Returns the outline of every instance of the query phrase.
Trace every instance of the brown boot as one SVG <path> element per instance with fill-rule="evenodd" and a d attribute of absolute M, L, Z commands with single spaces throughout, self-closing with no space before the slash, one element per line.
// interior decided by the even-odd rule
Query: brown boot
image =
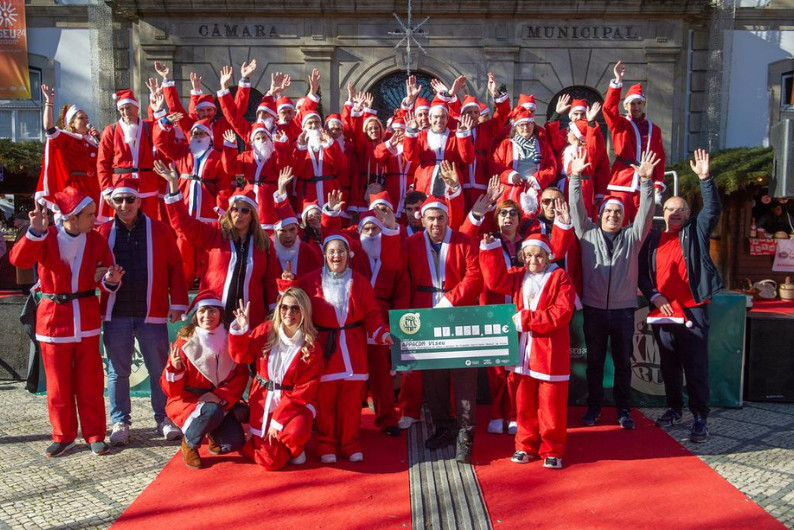
<path fill-rule="evenodd" d="M 221 455 L 222 453 L 221 447 L 215 442 L 211 435 L 207 435 L 208 445 L 208 451 L 211 453 L 215 455 Z"/>
<path fill-rule="evenodd" d="M 202 465 L 198 450 L 189 447 L 185 437 L 183 437 L 181 447 L 182 455 L 187 467 L 195 469 L 200 469 Z"/>

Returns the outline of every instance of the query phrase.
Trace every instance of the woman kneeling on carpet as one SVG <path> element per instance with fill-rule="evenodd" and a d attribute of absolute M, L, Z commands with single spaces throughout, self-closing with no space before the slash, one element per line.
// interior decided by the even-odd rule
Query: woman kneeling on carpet
<path fill-rule="evenodd" d="M 312 322 L 312 310 L 308 295 L 301 289 L 293 287 L 287 289 L 278 301 L 272 318 L 258 326 L 249 334 L 249 316 L 250 304 L 244 304 L 240 299 L 238 309 L 235 313 L 236 320 L 231 324 L 229 345 L 232 358 L 242 364 L 256 363 L 257 372 L 250 391 L 250 431 L 252 435 L 243 448 L 243 454 L 269 470 L 282 469 L 287 463 L 302 464 L 307 460 L 304 449 L 311 437 L 312 425 L 316 412 L 316 398 L 323 366 L 322 353 L 316 349 L 317 332 Z"/>
<path fill-rule="evenodd" d="M 244 433 L 241 423 L 244 415 L 237 404 L 241 398 L 248 381 L 248 368 L 235 362 L 229 354 L 227 332 L 223 324 L 224 305 L 216 293 L 205 290 L 197 295 L 192 305 L 195 310 L 191 323 L 179 331 L 161 379 L 161 385 L 167 397 L 166 412 L 169 418 L 180 427 L 184 435 L 182 441 L 182 455 L 188 467 L 197 469 L 201 467 L 201 461 L 198 451 L 204 436 L 207 435 L 210 453 L 219 454 L 240 450 L 244 443 Z"/>
<path fill-rule="evenodd" d="M 546 235 L 532 234 L 523 241 L 521 250 L 525 267 L 507 270 L 500 241 L 486 234 L 480 245 L 479 261 L 487 289 L 503 294 L 511 294 L 518 310 L 513 319 L 519 335 L 520 363 L 507 369 L 511 371 L 509 384 L 515 392 L 517 419 L 517 432 L 515 438 L 515 452 L 511 460 L 521 465 L 539 457 L 544 459 L 543 467 L 561 469 L 566 446 L 568 383 L 570 376 L 570 352 L 569 324 L 574 311 L 575 289 L 566 272 L 552 263 L 550 243 Z"/>

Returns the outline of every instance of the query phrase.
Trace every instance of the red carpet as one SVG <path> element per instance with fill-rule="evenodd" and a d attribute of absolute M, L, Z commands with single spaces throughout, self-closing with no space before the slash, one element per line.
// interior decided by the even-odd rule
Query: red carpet
<path fill-rule="evenodd" d="M 158 476 L 120 517 L 112 527 L 117 530 L 146 528 L 173 530 L 179 528 L 203 529 L 242 528 L 308 529 L 312 528 L 347 529 L 410 527 L 411 521 L 407 451 L 405 435 L 395 439 L 384 435 L 373 428 L 373 415 L 365 411 L 362 433 L 365 461 L 354 465 L 346 461 L 332 466 L 320 465 L 311 446 L 307 452 L 308 462 L 301 466 L 288 465 L 283 471 L 268 472 L 238 455 L 212 456 L 202 447 L 202 460 L 206 467 L 200 471 L 186 468 L 179 453 L 169 462 Z"/>
<path fill-rule="evenodd" d="M 521 465 L 509 462 L 514 449 L 512 436 L 487 434 L 484 429 L 478 434 L 474 457 L 476 471 L 494 527 L 511 528 L 718 528 L 784 528 L 781 524 L 705 464 L 638 412 L 634 412 L 637 429 L 625 432 L 616 425 L 614 411 L 605 409 L 599 426 L 588 429 L 577 425 L 584 408 L 570 408 L 569 413 L 568 455 L 564 459 L 565 468 L 561 470 L 544 469 L 539 461 Z M 688 432 L 684 427 L 671 431 L 677 438 L 683 438 Z M 478 418 L 487 418 L 487 410 L 483 408 Z"/>

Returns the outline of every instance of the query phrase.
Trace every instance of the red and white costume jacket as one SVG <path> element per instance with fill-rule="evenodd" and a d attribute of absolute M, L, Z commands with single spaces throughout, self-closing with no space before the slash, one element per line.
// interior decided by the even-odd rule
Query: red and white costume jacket
<path fill-rule="evenodd" d="M 405 240 L 403 249 L 404 265 L 411 287 L 410 307 L 417 308 L 450 307 L 476 305 L 483 285 L 482 277 L 477 260 L 477 249 L 466 235 L 448 228 L 441 245 L 441 250 L 438 257 L 438 268 L 436 268 L 431 243 L 426 231 L 414 234 Z"/>
<path fill-rule="evenodd" d="M 196 220 L 189 215 L 180 194 L 165 197 L 166 209 L 172 225 L 179 235 L 190 241 L 197 247 L 208 250 L 208 260 L 206 269 L 200 280 L 200 290 L 208 289 L 222 294 L 222 302 L 226 305 L 238 259 L 234 241 L 230 238 L 226 240 L 218 223 L 206 223 Z M 250 236 L 246 246 L 246 263 L 242 289 L 243 303 L 251 302 L 250 319 L 254 326 L 264 322 L 269 304 L 274 304 L 277 294 L 274 278 L 267 274 L 271 260 L 275 259 L 272 248 L 265 250 L 256 248 Z"/>
<path fill-rule="evenodd" d="M 525 267 L 506 269 L 502 258 L 500 244 L 495 242 L 490 245 L 480 245 L 480 263 L 488 288 L 505 295 L 512 294 L 518 311 L 513 319 L 519 334 L 520 363 L 514 367 L 507 367 L 511 371 L 545 381 L 568 381 L 570 377 L 570 347 L 569 324 L 574 311 L 575 293 L 573 285 L 565 272 L 552 263 L 545 272 L 535 275 L 529 273 Z"/>
<path fill-rule="evenodd" d="M 198 117 L 195 111 L 195 106 L 202 92 L 191 90 L 191 94 L 188 111 L 186 111 L 182 104 L 173 79 L 163 81 L 163 94 L 170 113 L 178 112 L 184 115 L 176 124 L 183 133 L 185 137 L 190 138 L 190 132 Z M 223 135 L 226 130 L 233 128 L 229 121 L 225 117 L 226 114 L 217 113 L 212 122 L 213 137 L 217 139 L 223 138 Z M 234 102 L 235 107 L 241 115 L 245 112 L 247 108 L 250 89 L 246 90 L 242 90 L 238 87 Z M 245 84 L 241 81 L 239 85 L 241 87 Z M 244 85 L 250 87 L 250 82 Z"/>
<path fill-rule="evenodd" d="M 216 195 L 221 191 L 229 188 L 231 179 L 224 169 L 222 158 L 222 151 L 215 149 L 211 146 L 198 157 L 191 152 L 189 144 L 177 143 L 174 136 L 174 128 L 170 125 L 164 125 L 159 121 L 154 130 L 154 139 L 157 149 L 174 162 L 180 175 L 179 188 L 188 207 L 188 211 L 191 216 L 201 221 L 210 222 L 217 220 L 218 216 L 214 209 L 216 202 Z"/>
<path fill-rule="evenodd" d="M 374 156 L 385 168 L 383 176 L 383 184 L 390 197 L 395 201 L 395 216 L 399 219 L 403 217 L 404 207 L 404 198 L 407 192 L 413 189 L 416 164 L 406 157 L 404 151 L 404 143 L 394 146 L 387 140 L 380 143 L 375 147 Z"/>
<path fill-rule="evenodd" d="M 622 94 L 622 85 L 616 85 L 611 81 L 605 98 L 602 111 L 607 125 L 611 132 L 615 158 L 612 166 L 608 189 L 632 193 L 640 190 L 640 176 L 630 165 L 640 163 L 643 154 L 649 151 L 653 152 L 662 160 L 654 169 L 653 178 L 655 190 L 665 190 L 664 177 L 666 157 L 664 149 L 661 129 L 649 120 L 643 119 L 637 122 L 619 113 L 619 105 Z"/>
<path fill-rule="evenodd" d="M 165 223 L 143 215 L 139 221 L 145 223 L 146 239 L 147 277 L 148 275 L 146 323 L 167 323 L 169 310 L 188 311 L 188 295 L 182 267 L 182 260 L 170 227 Z M 117 223 L 115 219 L 111 222 L 103 224 L 96 229 L 106 240 L 111 250 L 114 248 L 117 235 Z M 101 309 L 104 321 L 111 320 L 116 295 L 112 292 L 102 292 L 100 297 Z"/>
<path fill-rule="evenodd" d="M 538 192 L 554 183 L 557 175 L 557 163 L 552 149 L 544 130 L 536 126 L 536 134 L 532 136 L 537 142 L 540 158 L 537 170 L 531 175 L 521 175 L 519 162 L 521 149 L 512 138 L 505 138 L 494 151 L 490 161 L 489 174 L 498 174 L 505 189 L 504 194 L 499 200 L 511 199 L 520 204 L 520 194 L 530 186 L 535 188 Z M 513 184 L 513 175 L 518 175 L 522 177 L 522 182 L 517 185 Z"/>
<path fill-rule="evenodd" d="M 471 131 L 458 131 L 454 133 L 447 129 L 442 133 L 435 133 L 430 130 L 418 131 L 410 128 L 406 130 L 403 145 L 405 157 L 416 165 L 414 176 L 414 189 L 429 195 L 432 194 L 432 188 L 435 178 L 439 175 L 441 162 L 445 160 L 455 163 L 458 170 L 474 162 L 475 158 L 474 146 L 470 139 Z M 434 135 L 439 142 L 437 149 L 430 146 L 435 140 L 428 142 L 428 135 Z"/>
<path fill-rule="evenodd" d="M 106 241 L 100 234 L 93 231 L 73 238 L 62 229 L 51 225 L 43 235 L 36 236 L 30 230 L 12 248 L 9 258 L 12 265 L 21 268 L 30 268 L 37 263 L 41 292 L 54 295 L 85 293 L 83 297 L 61 303 L 43 297 L 37 308 L 36 335 L 37 340 L 48 343 L 72 343 L 81 342 L 83 338 L 100 335 L 100 301 L 94 293 L 97 286 L 106 291 L 115 290 L 117 286 L 109 287 L 102 283 L 97 283 L 94 279 L 97 267 L 107 267 L 114 264 L 114 257 Z M 59 238 L 65 241 L 74 257 L 67 262 L 62 255 Z"/>
<path fill-rule="evenodd" d="M 293 171 L 296 175 L 296 196 L 299 202 L 299 210 L 303 210 L 305 204 L 315 200 L 321 206 L 325 204 L 329 191 L 342 189 L 339 179 L 340 173 L 348 166 L 344 154 L 338 142 L 332 140 L 323 144 L 317 152 L 307 146 L 296 143 L 292 153 L 293 165 Z"/>
<path fill-rule="evenodd" d="M 171 347 L 179 352 L 184 370 L 180 372 L 174 372 L 170 356 L 159 381 L 167 399 L 166 414 L 185 432 L 191 423 L 200 413 L 203 403 L 198 402 L 199 398 L 207 392 L 212 392 L 220 398 L 223 409 L 227 411 L 241 399 L 248 382 L 249 374 L 247 366 L 235 363 L 228 351 L 228 343 L 221 351 L 212 351 L 200 343 L 196 330 L 190 339 L 178 338 Z M 214 332 L 219 333 L 226 333 L 221 324 Z"/>
<path fill-rule="evenodd" d="M 373 289 L 367 278 L 350 268 L 346 272 L 350 281 L 349 297 L 343 310 L 339 311 L 326 300 L 322 285 L 322 279 L 326 268 L 316 270 L 300 279 L 289 281 L 277 280 L 281 292 L 292 286 L 300 287 L 309 295 L 313 311 L 313 322 L 319 333 L 317 343 L 325 358 L 325 366 L 321 382 L 338 380 L 363 381 L 368 380 L 367 339 L 372 339 L 376 345 L 384 345 L 388 330 L 383 321 L 380 310 L 376 302 Z"/>
<path fill-rule="evenodd" d="M 95 203 L 99 204 L 100 193 L 99 182 L 97 174 L 97 162 L 98 142 L 92 135 L 81 135 L 56 128 L 53 134 L 46 134 L 41 170 L 35 194 L 36 201 L 44 200 L 50 208 L 54 205 L 52 198 L 54 194 L 61 191 L 67 186 L 71 186 L 81 191 L 90 197 Z"/>
<path fill-rule="evenodd" d="M 278 331 L 276 342 L 268 351 L 264 349 L 273 325 L 270 320 L 260 325 L 249 334 L 247 328 L 243 330 L 236 327 L 236 322 L 232 323 L 229 339 L 230 356 L 241 365 L 256 364 L 257 376 L 253 381 L 249 395 L 250 417 L 249 423 L 251 432 L 254 436 L 265 437 L 269 426 L 281 431 L 291 420 L 305 409 L 309 409 L 316 418 L 316 397 L 323 368 L 322 353 L 316 343 L 309 347 L 305 358 L 302 349 L 306 344 L 300 331 L 290 338 Z M 268 389 L 267 381 L 273 381 L 272 389 Z"/>
<path fill-rule="evenodd" d="M 274 255 L 275 259 L 271 260 L 269 276 L 275 278 L 280 278 L 287 265 L 287 261 L 291 262 L 293 274 L 299 279 L 311 272 L 323 267 L 323 257 L 321 252 L 316 245 L 308 243 L 299 237 L 292 248 L 281 248 L 277 241 L 277 235 L 274 234 L 271 238 L 271 243 L 274 250 Z"/>
<path fill-rule="evenodd" d="M 576 309 L 581 309 L 582 279 L 581 246 L 579 239 L 576 237 L 572 223 L 567 225 L 564 224 L 555 219 L 551 229 L 547 229 L 548 223 L 544 220 L 539 219 L 542 233 L 550 239 L 553 256 L 552 260 L 560 267 L 564 269 L 573 283 L 577 293 L 576 304 Z"/>

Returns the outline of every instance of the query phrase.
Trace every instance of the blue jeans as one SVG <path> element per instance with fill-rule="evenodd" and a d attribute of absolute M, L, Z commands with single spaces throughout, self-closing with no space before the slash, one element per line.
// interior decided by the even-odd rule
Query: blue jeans
<path fill-rule="evenodd" d="M 145 323 L 145 318 L 125 317 L 113 317 L 111 321 L 103 322 L 103 342 L 108 361 L 108 391 L 110 406 L 110 415 L 113 423 L 122 422 L 131 423 L 130 380 L 134 349 L 134 341 L 136 337 L 150 379 L 151 401 L 155 421 L 159 424 L 166 418 L 165 411 L 166 398 L 159 382 L 167 361 L 169 346 L 167 324 Z"/>

